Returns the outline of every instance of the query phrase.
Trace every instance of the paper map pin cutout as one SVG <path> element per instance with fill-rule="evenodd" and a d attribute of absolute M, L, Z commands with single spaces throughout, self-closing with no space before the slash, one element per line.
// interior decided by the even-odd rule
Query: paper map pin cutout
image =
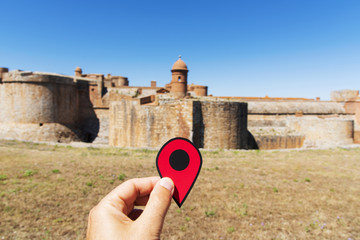
<path fill-rule="evenodd" d="M 164 144 L 158 153 L 156 160 L 156 164 L 160 177 L 168 177 L 172 179 L 174 183 L 175 187 L 173 197 L 174 200 L 180 208 L 186 199 L 194 184 L 200 172 L 202 164 L 202 157 L 198 149 L 194 146 L 192 142 L 187 139 L 178 137 L 170 140 Z"/>

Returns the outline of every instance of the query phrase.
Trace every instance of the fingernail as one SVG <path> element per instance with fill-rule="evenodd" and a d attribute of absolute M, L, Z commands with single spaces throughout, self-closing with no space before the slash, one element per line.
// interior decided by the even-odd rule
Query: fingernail
<path fill-rule="evenodd" d="M 174 187 L 173 181 L 169 178 L 165 177 L 167 178 L 163 178 L 161 179 L 159 184 L 170 191 L 172 193 L 173 193 Z"/>

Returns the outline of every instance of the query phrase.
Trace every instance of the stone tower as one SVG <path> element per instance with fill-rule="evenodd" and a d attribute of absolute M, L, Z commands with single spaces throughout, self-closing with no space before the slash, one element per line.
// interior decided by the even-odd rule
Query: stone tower
<path fill-rule="evenodd" d="M 189 70 L 188 69 L 185 63 L 181 58 L 181 56 L 179 56 L 179 58 L 174 64 L 171 70 L 172 74 L 172 80 L 170 84 L 171 86 L 170 92 L 177 98 L 182 98 L 186 96 L 187 90 L 187 74 Z"/>
<path fill-rule="evenodd" d="M 76 67 L 75 72 L 75 76 L 80 77 L 82 76 L 82 69 L 80 67 Z"/>

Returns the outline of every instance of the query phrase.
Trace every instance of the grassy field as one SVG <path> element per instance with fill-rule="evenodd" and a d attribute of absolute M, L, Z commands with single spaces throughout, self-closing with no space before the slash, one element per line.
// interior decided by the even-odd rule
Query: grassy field
<path fill-rule="evenodd" d="M 360 239 L 360 149 L 333 149 L 328 150 L 278 151 L 203 151 L 203 167 L 195 186 L 181 209 L 173 202 L 169 210 L 163 230 L 163 239 L 345 239 Z M 80 148 L 53 146 L 41 144 L 0 141 L 0 239 L 83 239 L 85 236 L 88 212 L 108 192 L 126 179 L 157 175 L 155 164 L 156 151 L 107 148 Z"/>

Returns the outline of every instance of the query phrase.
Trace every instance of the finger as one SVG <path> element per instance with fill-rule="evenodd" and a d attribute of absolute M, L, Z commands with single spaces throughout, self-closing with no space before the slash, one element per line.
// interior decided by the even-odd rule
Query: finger
<path fill-rule="evenodd" d="M 150 195 L 148 202 L 142 214 L 138 219 L 140 222 L 146 226 L 149 226 L 153 231 L 157 232 L 161 231 L 164 220 L 169 207 L 171 203 L 174 188 L 174 184 L 171 179 L 166 177 L 161 179 L 156 185 L 154 189 Z"/>
<path fill-rule="evenodd" d="M 137 198 L 146 196 L 150 194 L 156 184 L 159 180 L 159 177 L 150 177 L 146 178 L 142 178 L 132 179 L 125 182 L 120 185 L 113 190 L 102 200 L 105 204 L 109 204 L 118 209 L 127 215 L 130 213 L 133 207 L 134 203 Z"/>

